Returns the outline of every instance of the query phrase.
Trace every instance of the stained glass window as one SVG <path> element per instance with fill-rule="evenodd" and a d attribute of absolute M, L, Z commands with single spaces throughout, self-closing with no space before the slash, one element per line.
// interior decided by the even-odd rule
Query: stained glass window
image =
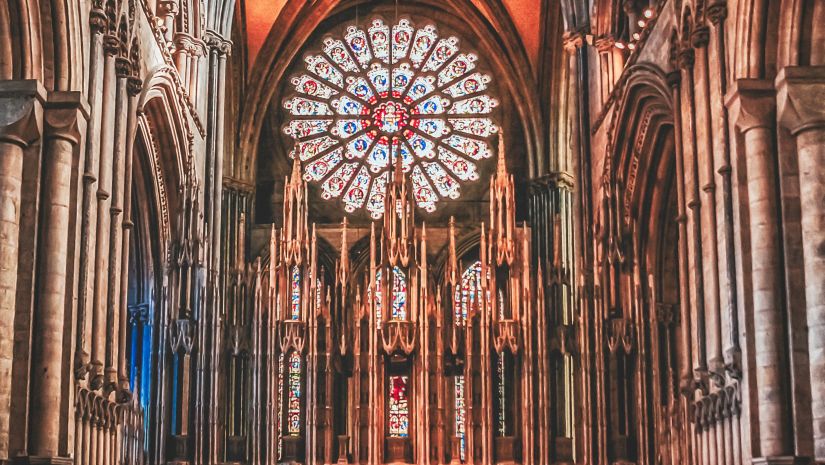
<path fill-rule="evenodd" d="M 278 399 L 279 405 L 283 405 L 284 399 L 284 354 L 280 353 L 278 361 Z M 282 439 L 283 429 L 283 420 L 280 416 L 277 423 L 278 433 L 278 457 L 281 457 L 283 443 Z"/>
<path fill-rule="evenodd" d="M 486 94 L 491 78 L 477 69 L 478 55 L 461 51 L 457 37 L 440 37 L 437 28 L 430 24 L 418 28 L 406 18 L 391 27 L 378 18 L 363 26 L 352 25 L 339 37 L 326 37 L 319 53 L 306 56 L 302 71 L 291 79 L 293 94 L 283 104 L 290 115 L 282 131 L 296 140 L 291 156 L 302 160 L 305 180 L 320 183 L 323 199 L 341 198 L 347 213 L 365 208 L 375 220 L 383 215 L 388 173 L 400 155 L 404 173 L 409 173 L 414 197 L 418 206 L 427 211 L 434 211 L 439 198 L 457 199 L 460 195 L 460 182 L 479 179 L 475 161 L 492 156 L 488 138 L 499 130 L 491 117 L 498 101 Z"/>
<path fill-rule="evenodd" d="M 505 354 L 502 352 L 498 357 L 496 365 L 496 378 L 498 402 L 497 423 L 499 436 L 505 436 L 507 432 L 506 425 L 506 378 L 505 380 L 506 367 Z M 499 309 L 499 318 L 504 318 L 504 293 L 500 288 L 498 291 Z"/>
<path fill-rule="evenodd" d="M 324 297 L 323 292 L 324 294 L 324 289 L 322 289 L 322 282 L 320 278 L 316 278 L 316 284 L 315 301 L 316 309 L 320 311 Z"/>
<path fill-rule="evenodd" d="M 496 364 L 496 375 L 498 403 L 497 422 L 497 431 L 499 436 L 505 436 L 507 432 L 506 425 L 506 407 L 505 376 L 505 358 L 503 353 L 498 356 L 498 360 Z"/>
<path fill-rule="evenodd" d="M 466 418 L 465 395 L 465 381 L 463 375 L 457 375 L 455 379 L 455 435 L 460 438 L 460 456 L 461 460 L 465 460 L 465 454 L 466 446 L 465 442 L 466 438 Z"/>
<path fill-rule="evenodd" d="M 456 322 L 461 325 L 465 322 L 470 309 L 474 306 L 479 304 L 478 300 L 481 287 L 481 261 L 476 261 L 466 268 L 462 275 L 461 284 L 460 288 L 456 290 L 455 303 Z"/>
<path fill-rule="evenodd" d="M 392 309 L 390 317 L 394 320 L 402 320 L 406 319 L 407 289 L 406 276 L 403 270 L 398 267 L 393 267 L 393 274 L 394 278 L 393 283 L 393 292 L 391 305 Z M 376 294 L 375 298 L 376 312 L 377 321 L 381 321 L 382 312 L 381 303 L 382 296 L 381 283 L 381 270 L 376 272 Z"/>
<path fill-rule="evenodd" d="M 389 376 L 389 437 L 408 437 L 409 431 L 409 415 L 407 391 L 408 376 Z"/>
<path fill-rule="evenodd" d="M 299 354 L 293 351 L 289 357 L 288 376 L 288 381 L 289 385 L 288 392 L 287 418 L 288 434 L 292 436 L 297 436 L 300 434 L 301 426 L 301 358 Z"/>
<path fill-rule="evenodd" d="M 291 276 L 291 317 L 294 321 L 300 318 L 301 294 L 301 278 L 299 266 L 293 266 Z"/>

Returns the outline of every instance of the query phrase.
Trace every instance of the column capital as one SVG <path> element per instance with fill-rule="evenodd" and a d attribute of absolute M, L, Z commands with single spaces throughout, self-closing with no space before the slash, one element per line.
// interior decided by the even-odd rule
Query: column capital
<path fill-rule="evenodd" d="M 176 15 L 179 11 L 179 4 L 178 0 L 160 0 L 158 3 L 159 16 Z"/>
<path fill-rule="evenodd" d="M 740 131 L 745 132 L 758 127 L 766 127 L 771 128 L 775 125 L 776 95 L 773 83 L 767 80 L 755 79 L 739 79 L 734 82 L 725 98 L 725 102 L 732 120 Z"/>
<path fill-rule="evenodd" d="M 594 41 L 594 45 L 599 52 L 606 52 L 611 50 L 614 46 L 616 41 L 615 38 L 610 35 L 604 35 L 596 37 Z"/>
<path fill-rule="evenodd" d="M 44 125 L 44 136 L 49 139 L 53 138 L 64 139 L 74 144 L 79 143 L 89 117 L 89 107 L 81 92 L 74 91 L 49 92 L 48 101 L 45 108 Z"/>
<path fill-rule="evenodd" d="M 708 5 L 706 12 L 708 18 L 713 25 L 718 26 L 726 19 L 727 15 L 727 5 L 725 0 L 721 0 L 719 1 L 715 1 Z"/>
<path fill-rule="evenodd" d="M 230 55 L 233 43 L 230 40 L 226 39 L 216 32 L 211 30 L 206 30 L 203 35 L 203 40 L 207 47 L 212 50 L 215 50 L 219 53 L 225 55 Z"/>
<path fill-rule="evenodd" d="M 41 83 L 35 80 L 0 81 L 0 141 L 16 144 L 25 148 L 37 141 L 40 137 L 40 131 L 43 115 L 43 104 L 46 99 L 46 92 Z"/>
<path fill-rule="evenodd" d="M 695 53 L 693 49 L 689 47 L 684 47 L 679 50 L 676 56 L 676 60 L 678 68 L 688 70 L 692 69 L 694 65 L 695 61 Z"/>
<path fill-rule="evenodd" d="M 103 44 L 104 52 L 108 55 L 112 56 L 117 55 L 120 51 L 120 41 L 116 35 L 112 34 L 104 34 Z"/>
<path fill-rule="evenodd" d="M 131 73 L 131 62 L 128 58 L 121 56 L 117 56 L 115 59 L 115 73 L 118 78 L 127 78 Z"/>
<path fill-rule="evenodd" d="M 708 44 L 709 40 L 710 31 L 708 26 L 704 25 L 698 25 L 691 34 L 691 42 L 694 48 L 703 48 Z"/>
<path fill-rule="evenodd" d="M 580 31 L 569 31 L 564 33 L 563 38 L 563 46 L 566 52 L 571 54 L 573 53 L 584 44 L 584 33 Z"/>
<path fill-rule="evenodd" d="M 825 66 L 809 66 L 805 67 L 788 67 L 782 68 L 776 78 L 777 108 L 780 124 L 795 135 L 802 131 L 813 128 L 825 128 L 825 85 Z"/>
<path fill-rule="evenodd" d="M 674 88 L 679 86 L 681 82 L 681 71 L 672 71 L 666 74 L 666 81 L 669 87 Z"/>

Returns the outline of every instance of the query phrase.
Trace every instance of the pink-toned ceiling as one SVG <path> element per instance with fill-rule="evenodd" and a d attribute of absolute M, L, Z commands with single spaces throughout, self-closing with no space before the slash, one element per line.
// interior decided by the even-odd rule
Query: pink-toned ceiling
<path fill-rule="evenodd" d="M 248 64 L 251 68 L 272 27 L 281 11 L 288 0 L 246 0 L 245 3 L 247 42 Z"/>
<path fill-rule="evenodd" d="M 251 68 L 273 25 L 288 0 L 245 0 L 248 63 Z M 538 60 L 540 41 L 541 2 L 546 0 L 503 0 L 521 38 L 530 61 L 535 70 Z"/>
<path fill-rule="evenodd" d="M 540 42 L 541 14 L 541 2 L 550 0 L 503 0 L 504 3 L 515 25 L 523 43 L 531 64 L 535 71 L 538 62 Z"/>

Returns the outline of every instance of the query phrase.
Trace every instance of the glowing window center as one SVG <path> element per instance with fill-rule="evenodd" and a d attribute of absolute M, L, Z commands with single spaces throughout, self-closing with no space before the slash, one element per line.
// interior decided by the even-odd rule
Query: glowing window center
<path fill-rule="evenodd" d="M 388 101 L 376 106 L 373 110 L 372 116 L 374 125 L 383 132 L 389 134 L 393 134 L 397 133 L 406 126 L 409 118 L 409 113 L 405 105 L 401 103 L 393 101 Z"/>
<path fill-rule="evenodd" d="M 493 155 L 491 141 L 498 129 L 493 115 L 499 101 L 487 94 L 492 78 L 481 70 L 478 54 L 460 50 L 459 39 L 453 36 L 441 37 L 433 24 L 414 25 L 409 18 L 401 18 L 392 25 L 376 17 L 364 25 L 349 25 L 341 32 L 324 38 L 319 51 L 305 56 L 300 70 L 290 80 L 293 91 L 283 104 L 289 115 L 282 131 L 296 140 L 290 155 L 301 160 L 306 181 L 319 184 L 322 199 L 340 198 L 347 213 L 364 208 L 374 220 L 383 216 L 386 192 L 396 161 L 400 158 L 404 175 L 409 179 L 417 206 L 428 212 L 433 212 L 439 199 L 459 199 L 461 183 L 479 180 L 478 162 Z"/>

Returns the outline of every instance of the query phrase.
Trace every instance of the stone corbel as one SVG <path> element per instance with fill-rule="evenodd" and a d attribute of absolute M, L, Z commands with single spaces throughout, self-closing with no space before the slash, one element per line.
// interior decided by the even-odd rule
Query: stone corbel
<path fill-rule="evenodd" d="M 583 31 L 571 31 L 569 32 L 565 32 L 563 38 L 563 46 L 565 51 L 569 54 L 574 54 L 579 48 L 583 46 L 585 37 Z"/>
<path fill-rule="evenodd" d="M 219 54 L 227 56 L 227 55 L 231 55 L 232 45 L 233 45 L 231 41 L 224 38 L 215 32 L 210 30 L 207 30 L 202 37 L 205 47 L 209 49 L 216 50 Z"/>
<path fill-rule="evenodd" d="M 695 61 L 695 53 L 693 49 L 688 47 L 684 47 L 679 50 L 676 55 L 676 63 L 678 68 L 685 70 L 690 70 L 693 68 Z"/>
<path fill-rule="evenodd" d="M 781 69 L 776 79 L 776 97 L 779 122 L 794 135 L 812 128 L 825 128 L 825 85 L 825 66 L 810 66 L 808 67 L 786 67 Z"/>
<path fill-rule="evenodd" d="M 706 9 L 706 14 L 709 20 L 713 25 L 718 26 L 724 21 L 727 16 L 727 9 L 726 0 L 722 0 L 718 1 L 715 1 L 709 4 Z"/>
<path fill-rule="evenodd" d="M 496 320 L 493 325 L 493 339 L 496 352 L 500 354 L 506 349 L 515 356 L 519 351 L 520 343 L 519 333 L 520 327 L 518 321 L 510 319 Z"/>
<path fill-rule="evenodd" d="M 303 354 L 306 341 L 306 324 L 300 320 L 286 320 L 279 323 L 280 332 L 279 330 L 279 345 L 281 353 L 285 354 L 291 349 Z"/>
<path fill-rule="evenodd" d="M 415 349 L 417 336 L 417 324 L 413 322 L 405 320 L 390 320 L 383 323 L 379 331 L 381 337 L 383 350 L 388 355 L 399 354 L 410 355 Z"/>
<path fill-rule="evenodd" d="M 186 354 L 191 354 L 194 343 L 194 326 L 191 320 L 187 319 L 174 320 L 174 324 L 169 329 L 169 336 L 170 346 L 173 353 L 181 350 Z"/>
<path fill-rule="evenodd" d="M 615 38 L 610 35 L 602 35 L 595 38 L 594 45 L 599 52 L 610 52 L 613 48 L 616 41 Z"/>
<path fill-rule="evenodd" d="M 658 323 L 668 328 L 673 328 L 679 324 L 679 311 L 678 304 L 662 303 L 656 303 L 656 318 Z"/>
<path fill-rule="evenodd" d="M 738 79 L 734 83 L 725 98 L 731 120 L 740 131 L 744 132 L 759 127 L 767 127 L 772 128 L 776 120 L 775 115 L 776 95 L 773 83 L 769 81 L 756 79 Z"/>
<path fill-rule="evenodd" d="M 7 142 L 26 148 L 40 139 L 40 130 L 43 113 L 42 105 L 45 100 L 46 93 L 40 82 L 33 80 L 13 81 L 0 82 L 0 106 L 3 110 L 0 114 L 0 142 Z"/>
<path fill-rule="evenodd" d="M 706 47 L 709 41 L 710 31 L 708 26 L 704 25 L 700 25 L 694 29 L 690 37 L 692 46 L 695 48 L 702 48 Z"/>
<path fill-rule="evenodd" d="M 611 353 L 615 353 L 621 348 L 626 355 L 632 353 L 635 345 L 635 337 L 634 335 L 635 325 L 631 320 L 624 318 L 615 318 L 607 320 L 607 341 L 608 347 Z"/>
<path fill-rule="evenodd" d="M 576 339 L 577 330 L 574 325 L 558 325 L 554 330 L 550 338 L 550 350 L 556 353 L 564 355 L 571 355 L 577 352 L 578 345 Z"/>

